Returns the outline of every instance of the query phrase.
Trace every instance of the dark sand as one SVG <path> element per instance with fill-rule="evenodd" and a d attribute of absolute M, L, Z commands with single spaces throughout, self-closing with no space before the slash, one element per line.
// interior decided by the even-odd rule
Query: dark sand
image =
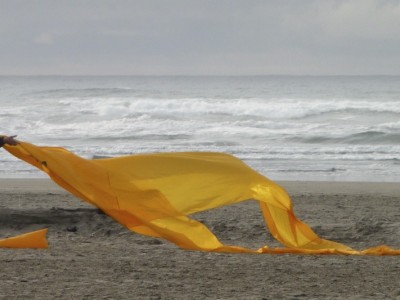
<path fill-rule="evenodd" d="M 0 237 L 6 237 L 45 227 L 49 228 L 48 238 L 50 246 L 48 250 L 18 250 L 0 249 L 0 299 L 400 299 L 400 257 L 276 255 L 216 254 L 181 250 L 168 242 L 139 235 L 127 230 L 97 210 L 64 192 L 47 180 L 4 180 L 0 181 Z M 292 197 L 296 214 L 323 237 L 341 242 L 358 249 L 384 244 L 400 249 L 400 184 L 380 183 L 336 183 L 282 182 Z M 264 225 L 257 203 L 252 201 L 214 210 L 193 216 L 208 225 L 224 243 L 258 248 L 266 244 L 270 246 L 280 246 L 269 234 Z"/>

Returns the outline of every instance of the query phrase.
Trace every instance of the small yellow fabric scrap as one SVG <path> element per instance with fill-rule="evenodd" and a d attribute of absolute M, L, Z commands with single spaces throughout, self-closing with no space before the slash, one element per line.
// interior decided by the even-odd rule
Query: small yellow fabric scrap
<path fill-rule="evenodd" d="M 228 154 L 201 152 L 167 153 L 143 154 L 96 160 L 87 160 L 75 155 L 63 148 L 55 147 L 40 147 L 21 141 L 17 146 L 4 145 L 5 149 L 15 156 L 46 172 L 56 183 L 79 198 L 94 205 L 131 230 L 138 233 L 167 240 L 184 249 L 220 252 L 255 253 L 297 253 L 312 254 L 399 255 L 400 251 L 384 246 L 358 251 L 339 243 L 319 238 L 310 227 L 297 219 L 293 212 L 291 200 L 286 192 L 278 185 L 252 169 L 240 160 Z M 191 214 L 251 199 L 258 200 L 268 228 L 273 236 L 287 248 L 274 249 L 264 246 L 257 250 L 222 244 L 218 239 L 204 224 L 188 217 Z"/>
<path fill-rule="evenodd" d="M 46 239 L 47 229 L 42 229 L 36 231 L 23 234 L 17 236 L 11 237 L 4 239 L 0 239 L 0 248 L 22 248 L 41 249 L 49 247 Z"/>

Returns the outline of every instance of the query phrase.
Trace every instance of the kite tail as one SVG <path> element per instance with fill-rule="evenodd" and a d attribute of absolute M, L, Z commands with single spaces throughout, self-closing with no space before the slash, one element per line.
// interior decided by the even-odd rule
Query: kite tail
<path fill-rule="evenodd" d="M 0 247 L 5 248 L 24 248 L 39 249 L 48 248 L 48 243 L 46 237 L 47 229 L 42 229 L 37 231 L 36 231 L 0 240 Z"/>
<path fill-rule="evenodd" d="M 294 250 L 294 252 L 338 253 L 349 254 L 357 254 L 357 251 L 345 245 L 328 240 L 322 239 L 306 224 L 300 221 L 294 214 L 291 200 L 289 196 L 283 188 L 273 182 L 266 179 L 266 183 L 258 184 L 253 188 L 254 194 L 254 198 L 258 200 L 266 223 L 272 235 L 280 242 L 287 247 Z"/>

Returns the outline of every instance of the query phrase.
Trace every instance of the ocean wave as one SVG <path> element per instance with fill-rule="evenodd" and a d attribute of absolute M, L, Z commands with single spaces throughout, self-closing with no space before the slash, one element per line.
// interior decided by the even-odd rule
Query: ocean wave
<path fill-rule="evenodd" d="M 191 138 L 191 135 L 187 134 L 178 134 L 171 133 L 167 134 L 144 134 L 121 136 L 107 137 L 107 138 L 110 142 L 115 141 L 121 141 L 128 140 L 132 141 L 137 140 L 143 141 L 152 140 L 160 141 L 169 140 L 173 140 L 178 141 L 182 139 L 182 140 L 186 140 Z M 105 137 L 94 136 L 92 137 L 87 138 L 87 140 L 98 141 L 104 141 Z"/>
<path fill-rule="evenodd" d="M 147 114 L 156 117 L 180 118 L 195 117 L 200 118 L 216 116 L 255 120 L 261 119 L 268 120 L 280 120 L 289 119 L 298 120 L 332 114 L 346 114 L 350 116 L 372 116 L 390 114 L 394 118 L 400 116 L 400 101 L 363 101 L 328 99 L 307 99 L 241 98 L 229 99 L 207 98 L 182 98 L 178 99 L 168 98 L 150 98 L 133 96 L 129 97 L 120 97 L 111 91 L 112 96 L 100 97 L 65 96 L 59 99 L 41 97 L 14 104 L 7 108 L 9 113 L 16 109 L 23 107 L 25 112 L 28 112 L 30 107 L 40 106 L 46 112 L 54 111 L 60 114 L 74 114 L 83 118 L 88 114 L 97 115 L 101 117 L 135 117 L 139 115 Z"/>
<path fill-rule="evenodd" d="M 41 145 L 63 146 L 83 157 L 124 155 L 136 153 L 190 151 L 213 151 L 230 153 L 263 170 L 289 170 L 284 176 L 296 173 L 301 174 L 293 180 L 313 174 L 318 178 L 328 173 L 341 175 L 347 171 L 332 171 L 332 168 L 350 170 L 362 169 L 368 172 L 400 176 L 400 118 L 399 77 L 392 80 L 385 78 L 296 78 L 197 78 L 176 79 L 172 78 L 113 78 L 77 77 L 47 78 L 10 78 L 0 82 L 0 127 L 3 134 L 19 134 L 18 138 Z M 5 161 L 4 170 L 20 170 L 13 162 Z"/>
<path fill-rule="evenodd" d="M 344 172 L 348 171 L 346 170 L 348 169 L 338 168 L 331 167 L 333 168 L 321 169 L 314 169 L 316 168 L 310 169 L 282 169 L 274 170 L 284 173 L 325 173 Z"/>
<path fill-rule="evenodd" d="M 88 115 L 84 118 L 78 118 L 72 115 L 59 115 L 55 114 L 42 117 L 38 120 L 22 118 L 0 118 L 0 125 L 3 129 L 4 134 L 16 134 L 49 140 L 104 140 L 110 139 L 117 140 L 168 140 L 185 140 L 189 143 L 217 142 L 230 143 L 238 143 L 242 145 L 248 143 L 255 145 L 262 144 L 317 144 L 321 145 L 338 144 L 356 145 L 361 144 L 399 144 L 400 140 L 399 122 L 395 122 L 367 125 L 362 125 L 341 123 L 337 124 L 335 120 L 331 123 L 325 122 L 294 122 L 286 121 L 235 119 L 212 118 L 208 116 L 201 118 L 161 118 L 148 115 L 139 115 L 134 118 L 129 117 L 115 118 L 99 118 L 95 115 Z"/>
<path fill-rule="evenodd" d="M 367 132 L 362 132 L 339 137 L 320 136 L 296 137 L 290 137 L 289 140 L 294 141 L 305 143 L 318 144 L 396 144 L 394 145 L 400 144 L 400 133 L 391 133 L 376 131 L 365 131 Z"/>
<path fill-rule="evenodd" d="M 169 130 L 180 133 L 184 130 L 208 133 L 222 132 L 233 135 L 242 134 L 256 138 L 268 135 L 298 135 L 308 138 L 308 131 L 314 135 L 307 142 L 318 142 L 319 137 L 321 142 L 326 142 L 325 138 L 342 134 L 347 135 L 354 134 L 358 131 L 376 131 L 386 133 L 395 133 L 400 131 L 400 102 L 392 101 L 358 101 L 342 100 L 338 101 L 286 99 L 264 99 L 260 98 L 248 99 L 241 98 L 233 99 L 215 99 L 195 98 L 173 99 L 139 98 L 114 97 L 97 98 L 65 97 L 57 100 L 43 98 L 18 102 L 11 105 L 3 105 L 0 126 L 22 129 L 28 123 L 33 129 L 46 125 L 57 134 L 61 131 L 69 130 L 78 135 L 91 135 L 99 129 L 113 136 L 122 130 L 139 130 L 153 134 L 159 131 L 160 135 Z M 355 135 L 354 140 L 364 140 Z"/>
<path fill-rule="evenodd" d="M 157 99 L 145 98 L 143 99 L 135 99 L 123 100 L 119 99 L 109 100 L 97 100 L 85 103 L 86 110 L 90 106 L 93 111 L 97 112 L 101 115 L 113 114 L 116 109 L 126 115 L 139 113 L 144 114 L 172 116 L 194 116 L 217 115 L 237 117 L 243 116 L 267 119 L 298 119 L 332 113 L 343 113 L 367 115 L 374 113 L 400 114 L 400 104 L 396 101 L 379 102 L 363 101 L 347 101 L 305 100 L 259 99 L 231 99 L 227 100 L 190 98 L 186 99 Z"/>
<path fill-rule="evenodd" d="M 123 88 L 113 87 L 111 88 L 69 88 L 52 89 L 42 90 L 26 93 L 25 96 L 35 97 L 49 97 L 64 98 L 75 97 L 80 98 L 93 97 L 97 97 L 95 96 L 101 97 L 113 95 L 113 96 L 117 95 L 121 96 L 122 95 L 133 95 L 138 91 L 133 88 Z"/>
<path fill-rule="evenodd" d="M 86 157 L 91 157 L 92 155 L 109 156 L 115 156 L 138 153 L 204 151 L 219 152 L 229 153 L 248 161 L 268 162 L 279 161 L 292 162 L 296 165 L 301 162 L 312 166 L 314 161 L 336 161 L 385 162 L 394 164 L 398 164 L 400 150 L 400 146 L 386 145 L 378 145 L 374 146 L 367 145 L 347 146 L 343 145 L 339 146 L 319 146 L 310 148 L 302 147 L 294 147 L 290 145 L 279 144 L 273 145 L 246 145 L 238 143 L 221 142 L 197 143 L 194 141 L 188 142 L 185 140 L 152 140 L 139 139 L 135 140 L 114 142 L 112 141 L 97 141 L 89 140 L 85 142 L 85 146 L 75 143 L 71 143 L 65 146 L 70 150 Z"/>

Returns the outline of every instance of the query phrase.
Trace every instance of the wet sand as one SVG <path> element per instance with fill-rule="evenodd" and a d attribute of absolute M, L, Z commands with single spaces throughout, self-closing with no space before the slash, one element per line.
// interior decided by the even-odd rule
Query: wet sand
<path fill-rule="evenodd" d="M 127 230 L 96 209 L 61 190 L 50 181 L 43 179 L 0 179 L 0 237 L 6 237 L 42 228 L 48 228 L 49 250 L 18 250 L 0 249 L 0 299 L 400 299 L 400 257 L 280 255 L 221 254 L 189 251 L 184 251 L 165 241 L 138 235 Z M 280 182 L 291 194 L 296 215 L 308 224 L 322 237 L 344 243 L 356 249 L 362 249 L 382 244 L 400 248 L 400 184 L 390 183 L 285 182 Z M 256 202 L 248 201 L 235 205 L 221 208 L 192 216 L 207 224 L 224 243 L 258 248 L 264 245 L 280 246 L 268 233 Z"/>

